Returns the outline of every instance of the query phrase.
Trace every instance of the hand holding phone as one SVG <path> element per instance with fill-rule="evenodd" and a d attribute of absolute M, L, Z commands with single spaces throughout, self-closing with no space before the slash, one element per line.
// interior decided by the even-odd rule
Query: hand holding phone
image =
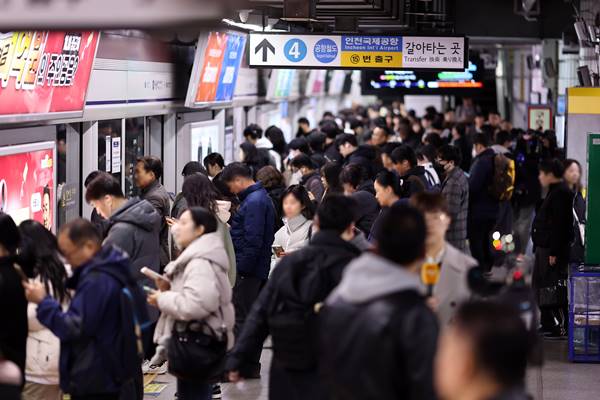
<path fill-rule="evenodd" d="M 142 267 L 140 271 L 142 274 L 149 278 L 153 280 L 163 280 L 170 283 L 170 280 L 166 277 L 154 271 L 147 267 Z"/>
<path fill-rule="evenodd" d="M 284 248 L 281 246 L 272 246 L 272 251 L 276 258 L 279 258 L 286 254 L 285 253 Z"/>

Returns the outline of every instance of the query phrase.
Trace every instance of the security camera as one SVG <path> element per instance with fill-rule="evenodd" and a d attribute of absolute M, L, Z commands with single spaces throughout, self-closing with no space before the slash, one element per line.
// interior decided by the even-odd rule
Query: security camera
<path fill-rule="evenodd" d="M 246 23 L 247 22 L 249 17 L 252 10 L 240 10 L 239 13 L 239 18 L 242 23 Z"/>

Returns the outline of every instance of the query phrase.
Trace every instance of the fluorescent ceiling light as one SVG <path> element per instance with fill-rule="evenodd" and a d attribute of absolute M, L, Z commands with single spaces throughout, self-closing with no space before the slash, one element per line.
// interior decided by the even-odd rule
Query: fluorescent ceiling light
<path fill-rule="evenodd" d="M 222 23 L 223 22 L 231 26 L 233 26 L 241 29 L 253 31 L 276 32 L 286 32 L 285 30 L 277 29 L 273 29 L 272 26 L 266 26 L 263 30 L 263 27 L 259 25 L 246 23 L 237 22 L 230 19 L 222 19 Z"/>

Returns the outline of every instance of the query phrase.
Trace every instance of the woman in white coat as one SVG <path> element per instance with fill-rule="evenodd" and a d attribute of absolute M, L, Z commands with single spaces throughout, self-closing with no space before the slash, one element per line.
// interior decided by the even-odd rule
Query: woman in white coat
<path fill-rule="evenodd" d="M 59 366 L 60 340 L 48 329 L 39 322 L 36 317 L 37 304 L 29 303 L 28 308 L 28 324 L 29 332 L 27 340 L 27 346 L 25 374 L 26 382 L 22 395 L 22 400 L 58 400 L 62 398 L 59 386 Z M 41 223 L 32 220 L 28 220 L 21 223 L 19 227 L 23 240 L 20 261 L 21 267 L 37 280 L 42 282 L 50 294 L 63 305 L 68 305 L 70 297 L 66 287 L 67 271 L 58 256 L 58 249 L 56 239 Z"/>
<path fill-rule="evenodd" d="M 217 333 L 225 326 L 228 342 L 226 348 L 230 349 L 233 345 L 234 308 L 231 302 L 232 291 L 227 274 L 230 267 L 228 257 L 224 247 L 222 235 L 217 232 L 218 222 L 214 215 L 205 208 L 191 207 L 182 214 L 180 219 L 172 226 L 173 237 L 177 245 L 182 251 L 178 258 L 167 265 L 165 269 L 165 275 L 171 283 L 158 278 L 155 283 L 159 290 L 149 294 L 148 302 L 160 309 L 161 315 L 156 328 L 154 339 L 158 346 L 157 353 L 151 362 L 155 364 L 161 363 L 157 358 L 167 356 L 166 348 L 174 324 L 178 321 L 204 321 Z M 178 396 L 179 400 L 209 400 L 212 396 L 212 385 L 201 381 L 177 379 Z"/>
<path fill-rule="evenodd" d="M 278 259 L 287 254 L 297 250 L 309 243 L 311 234 L 312 220 L 314 213 L 314 204 L 310 199 L 308 192 L 302 185 L 293 185 L 286 189 L 282 196 L 282 207 L 284 216 L 283 220 L 284 224 L 275 234 L 273 245 L 274 253 L 272 267 Z"/>

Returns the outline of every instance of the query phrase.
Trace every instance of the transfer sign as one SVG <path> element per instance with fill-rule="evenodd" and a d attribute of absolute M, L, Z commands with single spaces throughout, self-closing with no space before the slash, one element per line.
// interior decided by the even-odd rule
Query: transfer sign
<path fill-rule="evenodd" d="M 439 37 L 412 36 L 350 35 L 302 35 L 282 33 L 250 33 L 249 48 L 250 57 L 249 62 L 250 67 L 280 68 L 355 69 L 427 69 L 464 70 L 468 64 L 468 40 L 464 37 L 455 36 Z"/>

